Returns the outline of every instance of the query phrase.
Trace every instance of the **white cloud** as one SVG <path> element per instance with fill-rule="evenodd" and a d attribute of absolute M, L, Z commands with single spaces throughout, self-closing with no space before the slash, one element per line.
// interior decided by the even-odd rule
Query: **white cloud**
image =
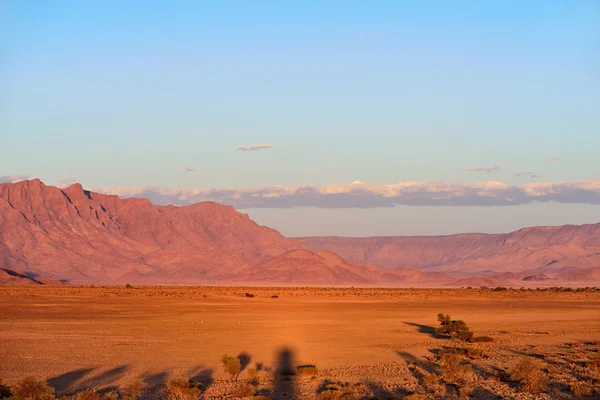
<path fill-rule="evenodd" d="M 562 156 L 558 156 L 556 157 L 551 157 L 546 159 L 545 162 L 552 162 L 559 161 L 563 160 L 563 157 Z"/>
<path fill-rule="evenodd" d="M 468 172 L 486 172 L 488 173 L 496 171 L 500 171 L 500 167 L 496 165 L 495 165 L 491 167 L 482 167 L 466 168 L 461 170 L 461 171 Z"/>
<path fill-rule="evenodd" d="M 535 202 L 551 202 L 600 204 L 600 180 L 588 180 L 571 182 L 535 182 L 519 185 L 510 185 L 497 181 L 472 183 L 414 182 L 402 182 L 388 185 L 372 184 L 356 181 L 346 184 L 323 185 L 275 186 L 248 188 L 227 188 L 187 189 L 146 187 L 110 188 L 90 189 L 101 193 L 114 194 L 123 197 L 146 197 L 156 204 L 184 205 L 204 201 L 214 201 L 241 209 L 246 208 L 281 208 L 304 207 L 331 208 L 370 208 L 393 207 L 397 205 L 432 206 L 502 206 L 527 204 Z"/>
<path fill-rule="evenodd" d="M 10 183 L 29 179 L 30 177 L 29 175 L 21 174 L 8 174 L 4 175 L 0 175 L 0 183 L 5 183 L 9 182 Z"/>
<path fill-rule="evenodd" d="M 275 147 L 271 144 L 253 144 L 248 146 L 242 145 L 240 145 L 236 146 L 236 149 L 244 151 L 254 151 L 272 148 Z"/>

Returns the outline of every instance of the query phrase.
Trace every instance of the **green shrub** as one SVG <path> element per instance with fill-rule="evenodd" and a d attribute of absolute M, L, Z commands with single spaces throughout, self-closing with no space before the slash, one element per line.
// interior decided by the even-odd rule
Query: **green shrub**
<path fill-rule="evenodd" d="M 54 389 L 46 384 L 44 380 L 31 376 L 23 379 L 15 385 L 12 391 L 13 392 L 11 400 L 55 400 L 54 392 Z"/>
<path fill-rule="evenodd" d="M 473 337 L 473 333 L 469 329 L 467 325 L 464 321 L 460 320 L 452 320 L 450 315 L 441 313 L 437 317 L 438 321 L 440 322 L 440 326 L 436 332 L 447 335 L 452 338 L 458 339 L 464 341 L 470 341 Z"/>
<path fill-rule="evenodd" d="M 235 357 L 224 354 L 221 359 L 222 364 L 224 369 L 226 373 L 230 374 L 232 380 L 237 378 L 240 372 L 241 367 L 241 363 L 239 359 Z"/>

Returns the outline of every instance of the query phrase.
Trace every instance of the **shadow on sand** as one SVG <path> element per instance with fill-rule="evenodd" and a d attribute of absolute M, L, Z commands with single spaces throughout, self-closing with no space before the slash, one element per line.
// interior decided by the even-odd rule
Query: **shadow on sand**
<path fill-rule="evenodd" d="M 403 321 L 404 324 L 412 326 L 417 327 L 419 332 L 430 336 L 433 338 L 440 339 L 444 339 L 445 337 L 437 332 L 436 328 L 431 326 L 418 324 L 416 323 Z"/>

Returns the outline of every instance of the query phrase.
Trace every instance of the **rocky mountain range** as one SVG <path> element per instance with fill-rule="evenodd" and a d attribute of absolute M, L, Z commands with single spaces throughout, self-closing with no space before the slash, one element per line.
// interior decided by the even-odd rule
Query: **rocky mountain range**
<path fill-rule="evenodd" d="M 246 215 L 230 207 L 211 202 L 203 202 L 187 206 L 156 206 L 146 199 L 126 199 L 91 192 L 76 184 L 64 189 L 46 185 L 37 179 L 0 184 L 0 284 L 100 283 L 105 284 L 225 284 L 410 286 L 551 285 L 570 284 L 588 286 L 600 281 L 600 224 L 591 225 L 529 228 L 507 234 L 469 234 L 434 237 L 387 237 L 353 238 L 333 237 L 287 238 L 274 230 L 257 224 Z"/>

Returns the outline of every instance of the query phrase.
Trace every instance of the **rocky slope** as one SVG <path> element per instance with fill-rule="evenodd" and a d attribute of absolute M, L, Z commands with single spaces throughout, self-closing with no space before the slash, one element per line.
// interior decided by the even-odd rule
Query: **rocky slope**
<path fill-rule="evenodd" d="M 506 272 L 514 273 L 518 272 L 557 273 L 566 268 L 587 269 L 600 266 L 600 224 L 578 226 L 542 227 L 527 228 L 507 234 L 467 234 L 433 237 L 372 237 L 368 238 L 314 237 L 301 239 L 311 251 L 330 250 L 353 262 L 370 264 L 384 268 L 395 268 L 403 266 L 447 273 L 458 273 L 472 275 L 491 275 Z"/>
<path fill-rule="evenodd" d="M 186 207 L 156 206 L 144 199 L 124 199 L 85 191 L 78 183 L 64 190 L 45 185 L 39 180 L 0 184 L 0 268 L 18 269 L 72 282 L 134 282 L 207 281 L 241 264 L 263 261 L 291 249 L 304 247 L 301 242 L 286 238 L 274 230 L 258 225 L 247 216 L 229 207 L 209 202 L 195 204 Z"/>

